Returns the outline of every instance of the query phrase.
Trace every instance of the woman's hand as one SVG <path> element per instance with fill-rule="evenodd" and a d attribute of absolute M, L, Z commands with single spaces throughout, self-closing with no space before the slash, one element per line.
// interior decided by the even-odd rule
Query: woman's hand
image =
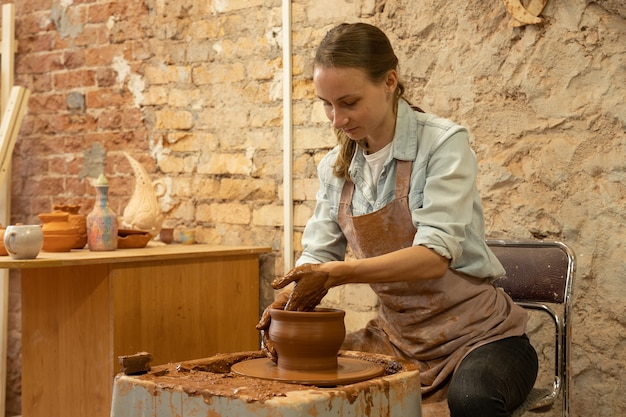
<path fill-rule="evenodd" d="M 277 363 L 277 353 L 272 342 L 269 338 L 269 329 L 271 321 L 270 310 L 273 309 L 284 309 L 289 297 L 290 292 L 286 290 L 278 294 L 274 302 L 271 303 L 264 311 L 259 322 L 256 326 L 256 329 L 260 331 L 262 343 L 262 349 L 266 356 L 275 363 Z"/>
<path fill-rule="evenodd" d="M 284 309 L 294 311 L 312 311 L 320 303 L 322 299 L 327 293 L 330 286 L 328 280 L 329 276 L 327 272 L 322 271 L 319 264 L 305 264 L 293 269 L 283 276 L 275 279 L 272 283 L 272 287 L 275 289 L 283 288 L 293 282 L 294 286 Z"/>

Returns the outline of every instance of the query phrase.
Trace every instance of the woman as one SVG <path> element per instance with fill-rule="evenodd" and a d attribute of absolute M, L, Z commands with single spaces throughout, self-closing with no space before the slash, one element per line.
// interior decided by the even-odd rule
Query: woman
<path fill-rule="evenodd" d="M 273 357 L 275 353 L 264 332 L 269 326 L 269 308 L 312 310 L 331 287 L 354 283 L 369 283 L 380 299 L 379 314 L 364 329 L 346 336 L 344 349 L 366 351 L 397 356 L 416 362 L 420 369 L 423 396 L 428 396 L 446 387 L 451 416 L 509 416 L 531 390 L 537 374 L 537 355 L 525 334 L 527 314 L 503 292 L 492 285 L 492 280 L 505 272 L 485 243 L 483 213 L 475 181 L 478 169 L 475 155 L 469 147 L 467 130 L 451 122 L 412 108 L 403 97 L 404 89 L 397 72 L 398 61 L 386 35 L 374 26 L 359 23 L 338 25 L 328 33 L 318 48 L 314 63 L 314 82 L 317 93 L 335 130 L 339 145 L 325 156 L 318 167 L 320 183 L 315 211 L 303 233 L 303 251 L 295 269 L 274 281 L 274 288 L 283 288 L 292 283 L 264 313 L 257 327 L 263 331 L 266 351 Z M 351 248 L 357 260 L 344 261 L 347 245 Z"/>

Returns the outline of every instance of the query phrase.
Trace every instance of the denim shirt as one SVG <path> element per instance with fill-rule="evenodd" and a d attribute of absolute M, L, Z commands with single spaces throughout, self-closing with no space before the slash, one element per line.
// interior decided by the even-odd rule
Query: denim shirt
<path fill-rule="evenodd" d="M 409 203 L 413 224 L 417 230 L 412 245 L 424 245 L 450 260 L 450 268 L 478 278 L 495 278 L 504 274 L 503 267 L 485 243 L 483 210 L 475 181 L 478 170 L 476 157 L 469 144 L 468 130 L 452 122 L 432 115 L 413 111 L 406 101 L 399 100 L 395 133 L 390 154 L 384 165 L 377 187 L 378 192 L 374 193 L 364 179 L 364 169 L 366 162 L 362 152 L 356 152 L 349 168 L 350 176 L 355 185 L 352 203 L 352 215 L 358 216 L 379 210 L 394 199 L 395 193 L 396 160 L 413 160 L 409 197 Z M 335 147 L 321 161 L 318 167 L 320 186 L 316 196 L 316 205 L 313 216 L 307 223 L 302 237 L 303 253 L 295 264 L 318 263 L 345 259 L 347 242 L 337 222 L 339 201 L 345 179 L 336 177 L 333 173 L 333 167 L 340 147 Z"/>

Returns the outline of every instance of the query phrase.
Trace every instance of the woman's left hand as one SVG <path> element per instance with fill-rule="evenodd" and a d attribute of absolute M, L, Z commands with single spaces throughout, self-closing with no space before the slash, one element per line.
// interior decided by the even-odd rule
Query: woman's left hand
<path fill-rule="evenodd" d="M 288 285 L 289 283 L 294 282 L 294 287 L 283 310 L 300 311 L 312 311 L 321 301 L 328 291 L 328 273 L 322 271 L 319 264 L 305 264 L 293 269 L 283 276 L 275 279 L 272 283 L 273 289 L 279 289 Z"/>

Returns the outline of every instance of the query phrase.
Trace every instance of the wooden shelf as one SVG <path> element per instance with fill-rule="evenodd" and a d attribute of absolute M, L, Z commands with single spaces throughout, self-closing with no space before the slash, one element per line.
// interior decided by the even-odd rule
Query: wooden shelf
<path fill-rule="evenodd" d="M 243 246 L 222 246 L 199 244 L 190 245 L 174 244 L 172 245 L 163 245 L 132 249 L 120 249 L 113 251 L 91 251 L 87 249 L 75 250 L 68 252 L 40 252 L 36 259 L 24 260 L 15 260 L 8 256 L 0 256 L 0 268 L 13 269 L 45 268 L 78 265 L 99 264 L 105 262 L 109 264 L 128 262 L 140 262 L 158 259 L 160 260 L 185 259 L 200 257 L 241 255 L 246 254 L 260 254 L 270 252 L 271 247 Z"/>
<path fill-rule="evenodd" d="M 0 257 L 0 268 L 20 268 L 22 280 L 22 414 L 26 417 L 109 417 L 112 397 L 113 378 L 120 370 L 119 357 L 144 351 L 152 354 L 154 365 L 212 356 L 216 354 L 259 349 L 259 335 L 254 326 L 259 320 L 259 255 L 271 251 L 270 247 L 225 247 L 206 245 L 169 245 L 137 249 L 123 249 L 107 252 L 74 251 L 67 253 L 41 253 L 36 260 L 16 261 L 8 257 Z"/>

